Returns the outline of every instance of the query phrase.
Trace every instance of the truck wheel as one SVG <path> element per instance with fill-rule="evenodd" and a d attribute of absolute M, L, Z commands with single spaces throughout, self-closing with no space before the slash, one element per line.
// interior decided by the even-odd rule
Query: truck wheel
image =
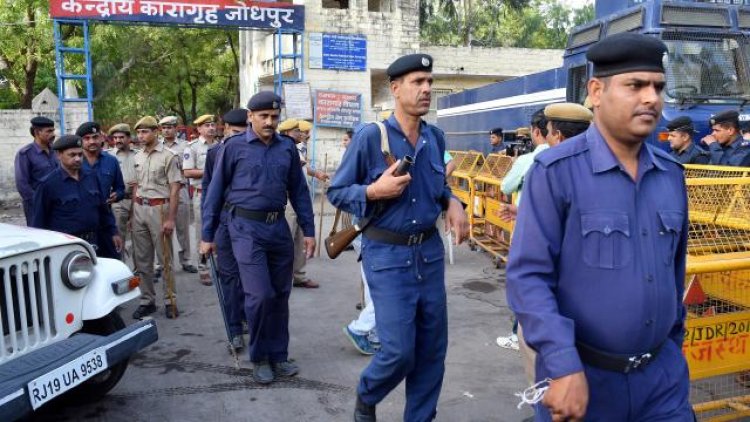
<path fill-rule="evenodd" d="M 77 387 L 67 395 L 72 400 L 76 402 L 91 402 L 99 399 L 108 393 L 120 380 L 124 374 L 128 364 L 127 359 L 110 367 L 105 371 Z M 126 327 L 124 322 L 117 311 L 113 310 L 110 314 L 95 320 L 84 321 L 83 327 L 81 331 L 83 333 L 105 336 L 116 332 Z"/>

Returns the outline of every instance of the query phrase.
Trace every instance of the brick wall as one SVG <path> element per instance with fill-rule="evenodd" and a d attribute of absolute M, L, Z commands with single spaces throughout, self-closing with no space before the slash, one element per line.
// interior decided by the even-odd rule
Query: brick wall
<path fill-rule="evenodd" d="M 31 118 L 38 116 L 45 116 L 57 122 L 57 133 L 59 137 L 59 120 L 57 112 L 39 112 L 26 109 L 21 110 L 0 110 L 0 202 L 11 203 L 20 199 L 15 187 L 14 168 L 14 162 L 17 151 L 32 140 L 29 130 Z M 85 104 L 83 108 L 76 108 L 67 112 L 66 119 L 69 127 L 75 128 L 88 119 Z"/>

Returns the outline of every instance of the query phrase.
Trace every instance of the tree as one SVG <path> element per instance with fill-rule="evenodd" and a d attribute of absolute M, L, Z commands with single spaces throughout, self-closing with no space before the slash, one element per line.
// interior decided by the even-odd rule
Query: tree
<path fill-rule="evenodd" d="M 45 87 L 55 89 L 52 27 L 48 17 L 48 2 L 44 0 L 0 0 L 0 70 L 0 80 L 7 81 L 0 86 L 0 107 L 17 108 L 30 108 L 34 96 Z"/>
<path fill-rule="evenodd" d="M 435 0 L 432 8 L 426 7 L 424 21 L 421 30 L 422 40 L 428 44 L 443 45 L 475 45 L 493 47 L 564 48 L 568 33 L 572 27 L 594 19 L 593 5 L 588 5 L 580 9 L 573 10 L 556 0 L 503 1 L 481 0 L 462 0 L 464 6 L 461 13 L 455 13 L 449 8 L 455 6 L 439 3 L 444 0 Z"/>

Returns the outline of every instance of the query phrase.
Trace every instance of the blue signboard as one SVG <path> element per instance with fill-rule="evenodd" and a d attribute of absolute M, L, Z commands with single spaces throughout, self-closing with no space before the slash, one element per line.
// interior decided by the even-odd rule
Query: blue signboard
<path fill-rule="evenodd" d="M 363 35 L 355 34 L 309 33 L 310 51 L 310 68 L 314 68 L 334 70 L 365 71 L 367 67 L 367 38 Z"/>

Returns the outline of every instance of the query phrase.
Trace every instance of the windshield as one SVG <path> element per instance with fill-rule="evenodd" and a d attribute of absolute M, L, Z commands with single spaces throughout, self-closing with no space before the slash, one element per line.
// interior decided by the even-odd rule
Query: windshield
<path fill-rule="evenodd" d="M 696 37 L 692 39 L 686 39 L 683 35 L 671 34 L 672 40 L 666 33 L 664 40 L 668 47 L 668 58 L 666 66 L 667 96 L 676 99 L 700 99 L 708 101 L 724 101 L 741 100 L 750 93 L 746 60 L 749 45 L 747 40 L 727 37 L 715 38 Z M 683 39 L 673 39 L 679 37 Z"/>

